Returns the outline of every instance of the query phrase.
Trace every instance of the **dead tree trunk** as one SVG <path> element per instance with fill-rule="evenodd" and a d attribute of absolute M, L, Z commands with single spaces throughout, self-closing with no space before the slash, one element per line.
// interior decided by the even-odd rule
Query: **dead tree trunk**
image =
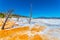
<path fill-rule="evenodd" d="M 17 20 L 18 22 L 20 17 L 18 15 Z"/>
<path fill-rule="evenodd" d="M 4 23 L 3 24 L 1 29 L 4 30 L 4 27 L 9 17 L 12 12 L 12 10 L 9 10 L 6 18 Z"/>
<path fill-rule="evenodd" d="M 29 6 L 31 7 L 30 10 L 30 14 L 29 25 L 31 23 L 32 13 L 32 4 Z"/>

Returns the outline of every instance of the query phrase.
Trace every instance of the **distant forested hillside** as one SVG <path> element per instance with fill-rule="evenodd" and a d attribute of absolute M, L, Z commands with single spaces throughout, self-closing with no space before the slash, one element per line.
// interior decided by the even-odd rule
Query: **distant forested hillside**
<path fill-rule="evenodd" d="M 3 18 L 5 17 L 5 14 L 1 13 L 0 12 L 0 17 Z"/>
<path fill-rule="evenodd" d="M 38 18 L 34 18 L 37 19 L 60 19 L 60 17 L 36 17 Z"/>
<path fill-rule="evenodd" d="M 8 17 L 12 18 L 10 17 L 27 17 L 28 19 L 28 16 L 24 16 L 15 14 L 12 14 Z M 8 15 L 4 13 L 0 13 L 0 18 L 3 18 L 7 16 Z"/>

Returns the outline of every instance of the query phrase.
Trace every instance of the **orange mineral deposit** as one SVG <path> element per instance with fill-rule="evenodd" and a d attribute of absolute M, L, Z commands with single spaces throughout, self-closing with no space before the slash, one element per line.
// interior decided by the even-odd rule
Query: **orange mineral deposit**
<path fill-rule="evenodd" d="M 39 32 L 41 30 L 38 28 L 33 27 L 31 30 L 31 32 Z"/>
<path fill-rule="evenodd" d="M 30 37 L 26 34 L 24 34 L 22 35 L 20 34 L 15 36 L 13 35 L 15 37 L 13 37 L 8 40 L 28 40 L 29 38 Z"/>
<path fill-rule="evenodd" d="M 1 40 L 1 38 L 7 40 L 43 40 L 41 36 L 42 35 L 36 34 L 34 34 L 34 36 L 27 35 L 29 34 L 26 32 L 31 31 L 29 26 L 25 26 L 23 27 L 16 28 L 5 30 L 7 29 L 3 30 L 0 30 L 0 39 Z M 39 31 L 38 28 L 37 30 Z M 22 32 L 23 31 L 25 32 Z"/>
<path fill-rule="evenodd" d="M 42 31 L 47 27 L 43 26 L 39 27 L 35 26 L 37 27 L 33 27 L 32 26 L 31 31 L 40 32 L 38 31 Z"/>
<path fill-rule="evenodd" d="M 4 28 L 12 28 L 12 26 L 16 23 L 12 21 L 11 21 L 7 21 Z M 1 28 L 4 22 L 1 21 L 0 24 L 0 26 Z"/>
<path fill-rule="evenodd" d="M 40 31 L 46 30 L 44 29 L 48 28 L 45 26 L 41 26 L 39 27 Z"/>
<path fill-rule="evenodd" d="M 41 36 L 37 34 L 35 35 L 30 39 L 33 40 L 43 40 Z"/>

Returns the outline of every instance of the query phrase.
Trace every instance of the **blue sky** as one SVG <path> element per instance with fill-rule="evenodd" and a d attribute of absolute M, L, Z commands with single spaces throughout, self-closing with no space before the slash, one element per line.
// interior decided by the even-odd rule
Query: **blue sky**
<path fill-rule="evenodd" d="M 36 18 L 34 17 L 60 17 L 60 0 L 0 0 L 0 12 L 5 12 L 9 9 L 14 9 L 14 13 L 20 15 L 29 16 L 30 10 L 30 5 L 32 2 L 32 14 L 33 12 L 32 17 Z"/>

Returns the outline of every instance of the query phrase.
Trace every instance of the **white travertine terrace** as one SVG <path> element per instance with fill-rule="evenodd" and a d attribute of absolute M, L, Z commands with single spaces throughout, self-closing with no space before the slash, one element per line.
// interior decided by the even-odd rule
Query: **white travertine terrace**
<path fill-rule="evenodd" d="M 31 24 L 29 24 L 27 19 L 29 18 L 22 18 L 18 20 L 20 21 L 17 21 L 17 18 L 12 18 L 8 20 L 12 22 L 13 20 L 15 24 L 12 26 L 14 27 L 9 29 L 9 30 L 17 28 L 24 27 L 28 26 L 30 29 L 26 31 L 22 32 L 18 32 L 11 34 L 13 35 L 15 35 L 15 36 L 21 34 L 22 35 L 23 34 L 27 34 L 30 38 L 32 36 L 33 38 L 33 36 L 38 34 L 39 35 L 44 39 L 42 40 L 60 40 L 60 19 L 33 19 L 31 20 Z M 7 40 L 9 38 L 10 38 L 11 35 L 7 37 L 4 38 Z M 3 40 L 3 38 L 0 38 L 0 40 Z M 2 20 L 1 23 L 3 20 L 2 18 Z M 0 20 L 1 20 L 1 19 L 0 18 Z M 18 39 L 18 38 L 17 37 L 17 39 Z M 13 37 L 13 36 L 12 36 L 12 37 Z"/>

